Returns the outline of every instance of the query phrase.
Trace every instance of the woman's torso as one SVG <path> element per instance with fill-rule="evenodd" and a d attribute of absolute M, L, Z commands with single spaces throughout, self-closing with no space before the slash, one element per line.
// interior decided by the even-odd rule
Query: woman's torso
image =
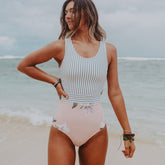
<path fill-rule="evenodd" d="M 85 56 L 87 57 L 83 57 L 80 51 L 81 49 L 79 48 L 77 53 L 77 50 L 70 37 L 69 39 L 65 39 L 65 53 L 62 61 L 60 64 L 60 74 L 62 82 L 62 85 L 65 91 L 69 96 L 68 100 L 62 96 L 61 100 L 85 104 L 94 104 L 101 101 L 100 100 L 101 92 L 102 92 L 105 82 L 107 74 L 108 66 L 108 62 L 106 50 L 106 43 L 102 41 L 99 44 L 99 48 L 94 47 L 96 48 L 92 49 L 96 52 L 91 53 L 88 49 L 83 51 L 87 53 L 85 53 Z M 91 57 L 87 56 L 91 54 Z"/>

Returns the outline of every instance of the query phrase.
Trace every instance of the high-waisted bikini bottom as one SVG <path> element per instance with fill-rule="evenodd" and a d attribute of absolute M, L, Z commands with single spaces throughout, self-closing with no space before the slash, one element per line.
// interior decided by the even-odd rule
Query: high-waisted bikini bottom
<path fill-rule="evenodd" d="M 76 146 L 80 146 L 84 144 L 94 135 L 98 132 L 105 127 L 106 122 L 104 117 L 104 113 L 101 104 L 99 102 L 93 105 L 88 105 L 70 102 L 60 100 L 53 118 L 52 125 L 56 128 L 64 133 L 71 139 L 72 143 Z"/>

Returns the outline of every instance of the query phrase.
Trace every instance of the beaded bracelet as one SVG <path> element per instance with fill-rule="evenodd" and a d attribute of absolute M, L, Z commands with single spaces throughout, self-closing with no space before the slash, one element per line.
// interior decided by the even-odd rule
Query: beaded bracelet
<path fill-rule="evenodd" d="M 129 134 L 123 134 L 123 138 L 124 137 L 130 138 L 135 136 L 135 134 L 133 133 Z"/>
<path fill-rule="evenodd" d="M 134 141 L 134 138 L 130 139 L 129 139 L 125 137 L 123 139 L 124 141 L 129 140 L 131 144 L 132 141 Z"/>
<path fill-rule="evenodd" d="M 131 131 L 125 130 L 123 130 L 123 132 L 127 132 L 131 133 Z"/>
<path fill-rule="evenodd" d="M 130 142 L 129 147 L 131 144 L 133 140 L 134 142 L 134 138 L 135 134 L 129 133 L 131 134 L 123 134 L 123 139 L 124 141 L 129 140 Z M 118 151 L 122 143 L 122 135 L 119 137 L 121 137 L 121 141 L 119 146 L 118 149 Z"/>
<path fill-rule="evenodd" d="M 130 143 L 135 140 L 134 139 L 135 134 L 131 134 L 133 133 L 129 134 L 123 134 L 123 139 L 124 141 L 129 140 L 130 142 Z"/>
<path fill-rule="evenodd" d="M 60 82 L 61 84 L 61 79 L 59 77 L 59 80 L 53 85 L 56 89 L 56 87 Z"/>

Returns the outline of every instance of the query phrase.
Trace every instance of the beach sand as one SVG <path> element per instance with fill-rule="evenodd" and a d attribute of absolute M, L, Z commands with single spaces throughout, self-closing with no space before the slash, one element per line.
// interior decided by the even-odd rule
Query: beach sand
<path fill-rule="evenodd" d="M 31 124 L 27 121 L 21 121 L 21 117 L 20 119 L 11 118 L 7 121 L 7 116 L 2 117 L 1 115 L 0 120 L 0 164 L 3 165 L 47 165 L 47 150 L 50 126 L 35 126 Z M 135 153 L 133 158 L 129 159 L 125 158 L 122 152 L 123 147 L 123 143 L 119 150 L 117 150 L 120 144 L 120 138 L 118 135 L 117 137 L 109 133 L 109 143 L 107 155 L 106 160 L 106 165 L 161 165 L 165 165 L 165 148 L 161 148 L 159 145 L 145 142 L 135 141 L 136 149 Z M 78 154 L 76 157 L 76 165 L 79 165 L 78 160 Z M 77 154 L 77 146 L 76 148 L 76 154 Z"/>

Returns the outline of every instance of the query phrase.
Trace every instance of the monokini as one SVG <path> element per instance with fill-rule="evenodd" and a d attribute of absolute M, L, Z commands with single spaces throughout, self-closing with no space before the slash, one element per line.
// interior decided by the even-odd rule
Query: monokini
<path fill-rule="evenodd" d="M 61 65 L 59 69 L 60 73 L 62 86 L 65 92 L 68 94 L 69 98 L 67 99 L 62 95 L 55 112 L 52 123 L 53 126 L 67 135 L 75 146 L 80 146 L 84 144 L 93 136 L 98 132 L 105 127 L 106 123 L 103 110 L 100 101 L 101 94 L 106 80 L 107 75 L 108 65 L 106 49 L 106 45 L 105 41 L 100 41 L 100 45 L 98 50 L 95 56 L 88 58 L 83 57 L 78 54 L 75 49 L 72 42 L 71 38 L 65 38 L 65 53 L 64 58 Z"/>

